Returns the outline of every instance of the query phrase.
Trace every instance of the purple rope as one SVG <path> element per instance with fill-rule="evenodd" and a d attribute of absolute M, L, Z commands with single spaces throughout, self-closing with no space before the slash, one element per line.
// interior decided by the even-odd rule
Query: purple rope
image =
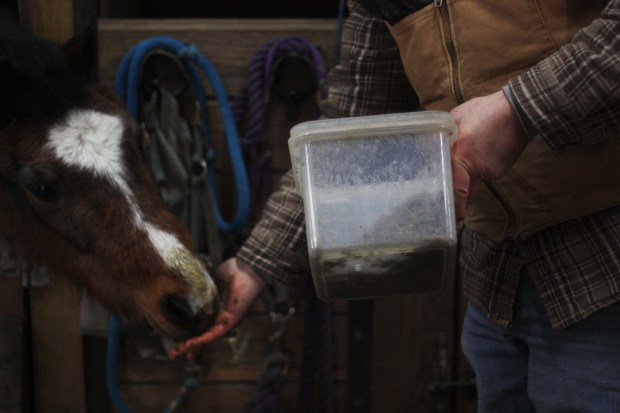
<path fill-rule="evenodd" d="M 319 413 L 330 413 L 334 412 L 333 399 L 333 365 L 332 342 L 331 315 L 329 304 L 318 299 L 310 277 L 308 277 L 309 285 L 306 289 L 307 306 L 304 329 L 304 346 L 301 371 L 299 399 L 300 413 L 309 413 L 314 411 L 315 401 Z"/>
<path fill-rule="evenodd" d="M 265 77 L 264 80 L 265 84 L 269 83 L 269 76 L 271 73 L 273 64 L 276 60 L 276 56 L 277 52 L 284 50 L 286 54 L 291 54 L 298 53 L 303 56 L 310 58 L 314 64 L 317 74 L 317 78 L 321 80 L 326 78 L 327 73 L 325 63 L 321 54 L 316 47 L 305 38 L 301 36 L 290 36 L 279 39 L 276 39 L 273 45 L 269 49 L 266 61 Z"/>
<path fill-rule="evenodd" d="M 244 413 L 285 413 L 278 403 L 278 397 L 285 382 L 283 373 L 280 368 L 270 368 L 261 375 L 258 386 L 252 399 L 244 408 Z"/>
<path fill-rule="evenodd" d="M 260 147 L 267 143 L 267 126 L 270 82 L 273 76 L 275 62 L 289 56 L 299 56 L 307 59 L 312 62 L 319 82 L 325 79 L 327 71 L 326 65 L 320 52 L 310 41 L 301 36 L 287 36 L 270 41 L 263 45 L 253 56 L 250 63 L 246 83 L 241 91 L 232 104 L 233 115 L 238 130 L 241 130 L 246 120 L 245 133 L 240 138 L 241 147 L 249 158 L 250 168 L 254 175 L 250 187 L 252 208 L 256 207 L 262 187 L 264 197 L 270 196 L 272 189 L 272 176 L 268 159 L 259 159 L 256 155 Z M 326 96 L 326 92 L 323 87 L 321 95 Z"/>
<path fill-rule="evenodd" d="M 238 130 L 242 130 L 245 122 L 245 133 L 239 137 L 244 154 L 249 155 L 250 185 L 252 207 L 256 206 L 261 188 L 264 196 L 270 195 L 272 190 L 272 176 L 269 163 L 269 154 L 257 156 L 259 148 L 267 143 L 267 116 L 270 93 L 269 86 L 274 74 L 275 63 L 289 56 L 299 56 L 313 63 L 323 98 L 328 94 L 323 86 L 328 71 L 321 53 L 312 43 L 302 36 L 285 36 L 264 44 L 254 55 L 250 62 L 246 84 L 232 104 L 232 111 Z M 311 411 L 314 401 L 315 388 L 317 387 L 317 375 L 320 380 L 317 391 L 320 396 L 318 404 L 321 413 L 331 413 L 333 409 L 333 387 L 331 321 L 330 309 L 327 303 L 319 302 L 312 286 L 308 288 L 309 302 L 305 328 L 304 356 L 302 362 L 302 374 L 300 386 L 300 411 Z M 277 399 L 284 383 L 284 378 L 280 369 L 270 369 L 261 376 L 255 395 L 243 413 L 278 413 L 282 411 L 277 404 Z"/>

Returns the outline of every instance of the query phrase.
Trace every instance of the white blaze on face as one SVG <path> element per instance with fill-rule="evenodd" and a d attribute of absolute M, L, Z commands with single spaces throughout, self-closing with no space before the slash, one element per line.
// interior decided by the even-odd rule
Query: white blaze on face
<path fill-rule="evenodd" d="M 182 244 L 175 235 L 158 228 L 152 223 L 146 221 L 125 178 L 126 173 L 123 161 L 122 143 L 124 128 L 122 120 L 118 117 L 91 110 L 72 110 L 64 120 L 53 126 L 49 132 L 47 147 L 52 150 L 56 157 L 66 164 L 94 174 L 109 181 L 119 189 L 132 209 L 135 225 L 147 234 L 148 239 L 167 265 L 180 271 L 197 291 L 199 296 L 192 295 L 190 303 L 196 311 L 206 303 L 215 299 L 215 286 L 202 266 Z"/>

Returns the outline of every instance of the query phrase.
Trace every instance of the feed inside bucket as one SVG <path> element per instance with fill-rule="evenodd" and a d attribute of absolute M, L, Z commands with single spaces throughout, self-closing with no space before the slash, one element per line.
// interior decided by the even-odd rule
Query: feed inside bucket
<path fill-rule="evenodd" d="M 416 112 L 412 113 L 307 122 L 292 128 L 289 143 L 297 187 L 303 197 L 311 268 L 318 296 L 326 300 L 367 298 L 443 288 L 454 271 L 456 256 L 456 234 L 450 164 L 450 144 L 457 131 L 452 116 L 443 112 Z"/>

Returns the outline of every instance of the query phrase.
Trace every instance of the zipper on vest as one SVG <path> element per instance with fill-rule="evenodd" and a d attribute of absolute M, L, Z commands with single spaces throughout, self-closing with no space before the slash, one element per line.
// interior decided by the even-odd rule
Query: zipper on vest
<path fill-rule="evenodd" d="M 434 3 L 440 14 L 445 41 L 445 45 L 449 55 L 453 74 L 451 80 L 457 102 L 462 104 L 465 100 L 463 96 L 459 79 L 459 68 L 457 56 L 451 29 L 451 22 L 449 14 L 447 0 L 434 0 Z"/>
<path fill-rule="evenodd" d="M 518 243 L 519 241 L 519 237 L 517 231 L 517 216 L 514 210 L 493 183 L 489 182 L 484 182 L 484 184 L 487 188 L 491 194 L 501 205 L 501 206 L 507 215 L 507 233 L 506 235 Z"/>

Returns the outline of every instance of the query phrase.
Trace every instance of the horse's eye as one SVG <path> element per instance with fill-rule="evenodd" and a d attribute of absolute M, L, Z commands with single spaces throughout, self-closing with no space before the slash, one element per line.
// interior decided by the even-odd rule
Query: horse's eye
<path fill-rule="evenodd" d="M 38 199 L 42 201 L 49 202 L 57 201 L 60 197 L 60 190 L 58 186 L 54 183 L 41 181 L 36 181 L 28 186 L 29 191 Z"/>

